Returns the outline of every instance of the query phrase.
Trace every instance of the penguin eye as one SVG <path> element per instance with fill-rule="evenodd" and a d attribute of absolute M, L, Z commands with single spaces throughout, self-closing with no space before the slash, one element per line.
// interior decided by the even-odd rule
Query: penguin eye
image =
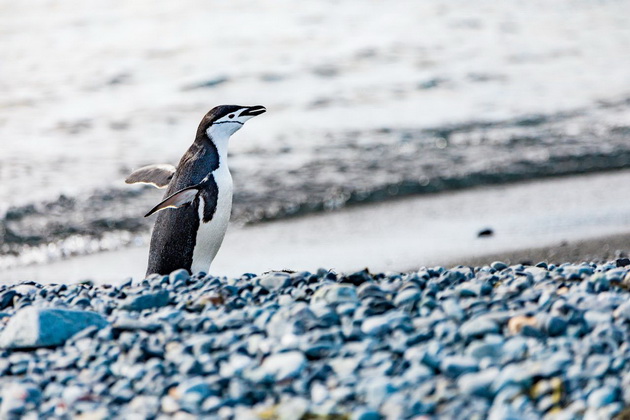
<path fill-rule="evenodd" d="M 229 117 L 230 119 L 234 118 L 235 115 L 234 114 L 230 114 Z"/>

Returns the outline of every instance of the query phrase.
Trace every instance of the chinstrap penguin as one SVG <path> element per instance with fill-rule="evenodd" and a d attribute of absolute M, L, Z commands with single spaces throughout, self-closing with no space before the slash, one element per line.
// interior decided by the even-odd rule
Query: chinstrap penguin
<path fill-rule="evenodd" d="M 193 273 L 201 271 L 207 272 L 221 245 L 228 225 L 232 204 L 232 179 L 227 163 L 229 138 L 248 120 L 267 111 L 263 106 L 248 106 L 222 105 L 214 108 L 205 115 L 198 128 L 195 140 L 181 159 L 177 167 L 167 164 L 151 165 L 143 167 L 135 171 L 126 179 L 126 183 L 144 183 L 153 185 L 159 188 L 167 188 L 164 200 L 147 213 L 145 217 L 158 213 L 151 239 L 147 274 L 168 274 L 177 269 L 183 268 Z"/>

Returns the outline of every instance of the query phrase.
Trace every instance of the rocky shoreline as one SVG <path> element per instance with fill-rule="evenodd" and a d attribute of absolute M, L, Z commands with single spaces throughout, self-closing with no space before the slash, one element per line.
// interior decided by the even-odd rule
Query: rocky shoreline
<path fill-rule="evenodd" d="M 1 287 L 0 376 L 1 395 L 0 414 L 6 418 L 105 418 L 342 419 L 470 418 L 611 418 L 622 413 L 630 402 L 629 292 L 630 260 L 621 258 L 604 263 L 512 265 L 497 262 L 484 267 L 424 268 L 416 272 L 376 274 L 363 271 L 345 275 L 322 269 L 317 272 L 248 274 L 232 279 L 176 271 L 169 276 L 152 276 L 136 284 L 129 282 L 119 286 L 85 284 L 45 285 L 31 282 Z"/>

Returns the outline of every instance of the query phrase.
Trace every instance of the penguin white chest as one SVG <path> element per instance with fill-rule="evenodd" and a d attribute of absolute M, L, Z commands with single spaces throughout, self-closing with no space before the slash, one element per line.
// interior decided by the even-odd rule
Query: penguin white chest
<path fill-rule="evenodd" d="M 217 170 L 212 173 L 218 188 L 217 206 L 212 219 L 206 223 L 203 222 L 203 215 L 206 204 L 201 198 L 199 205 L 199 212 L 200 224 L 197 233 L 195 246 L 193 254 L 192 271 L 197 272 L 202 271 L 207 272 L 221 245 L 225 235 L 229 222 L 231 212 L 233 188 L 232 178 L 227 165 L 221 165 Z"/>

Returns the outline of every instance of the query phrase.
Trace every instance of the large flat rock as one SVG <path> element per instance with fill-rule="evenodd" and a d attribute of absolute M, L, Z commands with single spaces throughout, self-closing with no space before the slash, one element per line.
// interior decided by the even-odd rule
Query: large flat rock
<path fill-rule="evenodd" d="M 108 324 L 107 320 L 99 314 L 93 312 L 73 310 L 28 307 L 16 312 L 0 335 L 0 347 L 12 349 L 50 347 L 64 344 L 66 340 L 86 328 L 93 326 L 101 328 Z"/>

